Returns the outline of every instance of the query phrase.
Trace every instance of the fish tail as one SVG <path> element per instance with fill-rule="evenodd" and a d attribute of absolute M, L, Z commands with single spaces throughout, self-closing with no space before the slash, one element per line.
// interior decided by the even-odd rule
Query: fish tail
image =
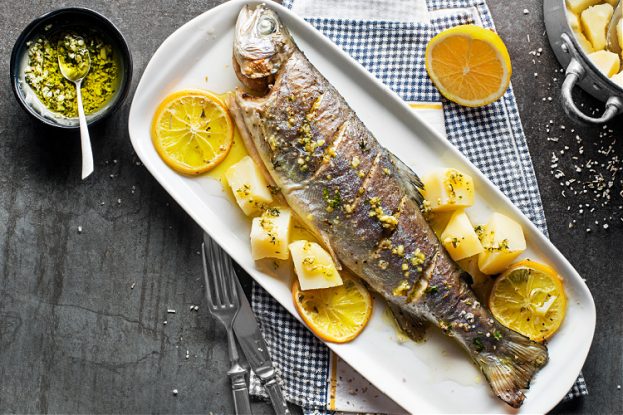
<path fill-rule="evenodd" d="M 528 389 L 531 381 L 536 372 L 548 362 L 548 353 L 545 345 L 535 342 L 524 336 L 511 330 L 505 329 L 503 338 L 498 343 L 495 353 L 480 354 L 476 359 L 480 366 L 482 372 L 498 397 L 514 408 L 520 407 L 525 397 L 523 390 Z"/>

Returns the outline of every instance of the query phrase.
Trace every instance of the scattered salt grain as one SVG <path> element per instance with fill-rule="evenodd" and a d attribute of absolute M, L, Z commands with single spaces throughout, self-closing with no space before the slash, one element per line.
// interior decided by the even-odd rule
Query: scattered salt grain
<path fill-rule="evenodd" d="M 83 230 L 82 226 L 78 226 L 77 228 L 77 232 L 80 234 L 81 234 Z"/>
<path fill-rule="evenodd" d="M 529 10 L 528 9 L 524 9 L 523 12 L 524 16 L 525 15 L 529 14 Z"/>

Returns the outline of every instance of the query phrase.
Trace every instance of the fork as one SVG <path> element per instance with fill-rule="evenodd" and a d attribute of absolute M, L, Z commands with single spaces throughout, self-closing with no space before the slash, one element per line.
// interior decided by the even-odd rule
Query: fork
<path fill-rule="evenodd" d="M 227 331 L 229 355 L 231 366 L 227 373 L 231 381 L 235 410 L 236 414 L 251 414 L 248 389 L 246 383 L 245 376 L 247 372 L 239 363 L 239 355 L 233 330 L 233 322 L 239 310 L 239 301 L 234 279 L 235 275 L 230 257 L 210 238 L 205 237 L 202 246 L 202 256 L 205 282 L 206 286 L 206 295 L 210 313 L 224 325 Z"/>

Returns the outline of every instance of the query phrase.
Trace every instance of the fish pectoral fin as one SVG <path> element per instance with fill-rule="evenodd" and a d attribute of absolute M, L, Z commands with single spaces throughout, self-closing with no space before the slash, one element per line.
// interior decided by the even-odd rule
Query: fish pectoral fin
<path fill-rule="evenodd" d="M 260 170 L 268 184 L 274 187 L 278 187 L 275 181 L 267 169 L 260 156 L 250 131 L 245 121 L 243 110 L 240 106 L 238 101 L 242 92 L 238 89 L 234 94 L 230 94 L 227 98 L 226 102 L 230 113 L 241 137 L 248 154 Z M 278 203 L 285 204 L 285 198 L 279 194 L 276 197 Z"/>
<path fill-rule="evenodd" d="M 334 262 L 337 269 L 341 271 L 342 270 L 342 266 L 340 261 L 334 251 L 330 243 L 330 240 L 328 236 L 321 232 L 320 231 L 319 237 L 321 241 L 322 244 L 331 256 Z"/>
<path fill-rule="evenodd" d="M 297 219 L 311 234 L 317 238 L 320 244 L 330 255 L 338 271 L 340 271 L 343 269 L 341 263 L 331 245 L 330 241 L 330 237 L 323 232 L 316 226 L 314 224 L 313 220 L 295 214 Z"/>
<path fill-rule="evenodd" d="M 404 311 L 396 304 L 387 302 L 387 305 L 398 326 L 408 337 L 417 342 L 425 341 L 426 330 L 429 325 L 429 322 L 410 313 Z"/>

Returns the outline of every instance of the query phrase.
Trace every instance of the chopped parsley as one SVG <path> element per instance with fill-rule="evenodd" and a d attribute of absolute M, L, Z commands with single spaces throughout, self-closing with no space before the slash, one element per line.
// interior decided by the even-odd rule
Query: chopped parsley
<path fill-rule="evenodd" d="M 266 209 L 266 214 L 270 216 L 277 217 L 280 215 L 280 211 L 279 208 L 273 207 Z"/>
<path fill-rule="evenodd" d="M 478 352 L 482 352 L 484 349 L 484 345 L 482 339 L 479 337 L 475 337 L 473 341 L 475 348 L 476 351 Z"/>
<path fill-rule="evenodd" d="M 457 248 L 461 241 L 461 240 L 457 239 L 459 238 L 453 237 L 450 242 L 454 248 Z M 461 239 L 463 239 L 462 237 Z"/>
<path fill-rule="evenodd" d="M 336 189 L 332 195 L 328 188 L 323 188 L 323 198 L 327 206 L 327 212 L 331 212 L 342 205 L 342 201 L 341 196 L 339 189 Z"/>
<path fill-rule="evenodd" d="M 272 195 L 276 195 L 280 192 L 280 188 L 278 186 L 270 185 L 271 184 L 267 185 L 268 190 L 269 190 Z"/>
<path fill-rule="evenodd" d="M 438 293 L 438 287 L 434 285 L 433 286 L 429 286 L 425 289 L 425 293 L 430 294 L 434 294 Z"/>

